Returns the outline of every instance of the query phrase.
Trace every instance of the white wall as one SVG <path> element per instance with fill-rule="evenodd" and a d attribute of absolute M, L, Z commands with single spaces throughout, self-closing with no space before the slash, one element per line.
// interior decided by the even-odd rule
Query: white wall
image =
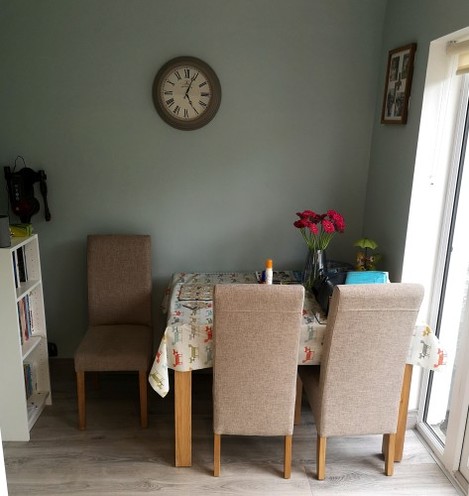
<path fill-rule="evenodd" d="M 157 309 L 171 273 L 181 270 L 252 270 L 261 268 L 266 257 L 273 258 L 276 268 L 301 268 L 305 254 L 305 245 L 292 225 L 296 212 L 307 208 L 322 211 L 333 208 L 344 214 L 348 231 L 331 243 L 330 256 L 347 260 L 354 258 L 353 241 L 361 236 L 373 117 L 382 61 L 380 48 L 386 0 L 291 0 L 205 0 L 193 1 L 123 0 L 0 0 L 0 57 L 3 66 L 0 81 L 0 159 L 3 165 L 12 165 L 17 154 L 23 155 L 30 167 L 47 170 L 52 221 L 45 224 L 42 211 L 32 219 L 41 244 L 49 339 L 57 343 L 60 356 L 72 356 L 84 331 L 86 319 L 85 242 L 87 233 L 110 232 L 143 232 L 153 235 L 155 310 L 160 329 L 164 322 Z M 197 132 L 182 132 L 169 127 L 158 116 L 152 104 L 151 86 L 158 68 L 169 59 L 184 54 L 200 57 L 212 66 L 220 78 L 223 94 L 220 110 L 212 123 Z M 6 194 L 1 188 L 0 205 L 6 204 Z"/>

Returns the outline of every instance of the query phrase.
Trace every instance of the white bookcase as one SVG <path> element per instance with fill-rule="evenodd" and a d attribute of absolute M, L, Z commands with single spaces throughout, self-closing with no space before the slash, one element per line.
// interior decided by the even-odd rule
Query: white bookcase
<path fill-rule="evenodd" d="M 31 429 L 43 410 L 46 404 L 51 404 L 51 394 L 49 370 L 47 336 L 38 238 L 37 234 L 28 237 L 12 238 L 11 248 L 0 248 L 0 429 L 2 433 L 3 441 L 29 441 Z"/>

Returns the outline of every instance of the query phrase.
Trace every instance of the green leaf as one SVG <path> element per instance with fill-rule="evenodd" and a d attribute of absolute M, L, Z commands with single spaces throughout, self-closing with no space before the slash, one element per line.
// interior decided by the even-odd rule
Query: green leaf
<path fill-rule="evenodd" d="M 360 239 L 354 243 L 354 245 L 363 249 L 367 248 L 374 249 L 378 246 L 376 242 L 368 238 L 362 238 Z"/>

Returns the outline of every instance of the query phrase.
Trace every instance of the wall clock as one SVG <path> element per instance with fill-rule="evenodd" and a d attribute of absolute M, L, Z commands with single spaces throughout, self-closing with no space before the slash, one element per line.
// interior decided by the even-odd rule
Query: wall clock
<path fill-rule="evenodd" d="M 216 74 L 208 64 L 198 58 L 187 56 L 181 56 L 170 60 L 160 68 L 154 80 L 153 87 L 153 100 L 157 111 L 164 121 L 175 128 L 182 130 L 193 130 L 201 128 L 213 119 L 219 107 L 221 100 L 221 88 L 219 80 Z"/>

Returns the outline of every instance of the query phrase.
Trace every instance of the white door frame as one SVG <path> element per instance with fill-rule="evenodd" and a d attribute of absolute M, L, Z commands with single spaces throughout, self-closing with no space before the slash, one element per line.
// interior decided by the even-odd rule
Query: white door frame
<path fill-rule="evenodd" d="M 462 111 L 463 94 L 467 100 L 469 83 L 455 73 L 457 58 L 448 56 L 446 50 L 448 42 L 469 37 L 469 28 L 433 41 L 430 45 L 415 166 L 406 242 L 406 246 L 402 280 L 423 282 L 426 292 L 419 317 L 434 329 L 437 321 L 439 300 L 444 266 L 441 262 L 446 254 L 449 231 L 449 218 L 452 208 L 452 198 L 449 202 L 447 193 L 456 187 L 456 171 L 459 164 L 460 147 L 458 141 L 462 144 L 463 126 L 466 110 Z M 445 448 L 422 419 L 428 381 L 430 372 L 418 371 L 411 388 L 419 390 L 417 428 L 451 478 L 466 491 L 468 482 L 458 473 L 469 406 L 469 364 L 466 358 L 469 353 L 469 308 L 467 308 L 463 326 L 468 329 L 461 338 L 460 346 L 454 359 L 454 375 Z M 428 229 L 422 220 L 431 216 L 435 229 Z"/>

